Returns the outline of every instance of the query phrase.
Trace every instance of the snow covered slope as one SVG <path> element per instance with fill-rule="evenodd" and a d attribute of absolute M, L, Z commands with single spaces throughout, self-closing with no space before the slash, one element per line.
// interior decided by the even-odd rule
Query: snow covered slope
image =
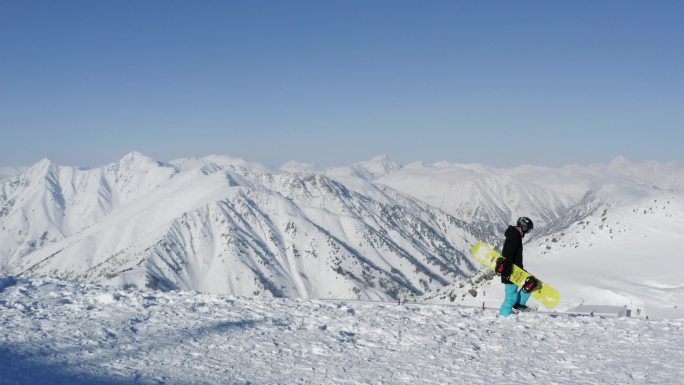
<path fill-rule="evenodd" d="M 0 265 L 6 273 L 31 276 L 53 276 L 81 281 L 249 295 L 263 295 L 292 297 L 385 299 L 398 297 L 401 293 L 422 294 L 467 278 L 475 270 L 463 251 L 474 239 L 466 224 L 421 202 L 387 189 L 367 184 L 364 191 L 356 192 L 321 174 L 274 172 L 261 165 L 223 156 L 179 160 L 167 164 L 155 161 L 138 153 L 131 153 L 116 163 L 99 168 L 83 170 L 60 166 L 46 159 L 0 185 Z"/>
<path fill-rule="evenodd" d="M 439 305 L 415 305 L 291 299 L 239 298 L 206 294 L 106 288 L 52 280 L 0 279 L 0 384 L 104 385 L 145 384 L 455 384 L 491 385 L 508 384 L 680 384 L 683 377 L 682 320 L 647 321 L 635 318 L 607 318 L 525 313 L 509 318 L 497 318 L 495 311 Z"/>
<path fill-rule="evenodd" d="M 562 231 L 532 240 L 525 245 L 525 268 L 550 283 L 562 293 L 562 301 L 556 310 L 567 310 L 582 304 L 624 306 L 631 310 L 634 316 L 657 318 L 684 318 L 684 279 L 678 266 L 684 241 L 684 194 L 663 193 L 612 208 L 605 207 Z M 422 300 L 430 302 L 451 302 L 472 306 L 498 307 L 504 297 L 499 278 L 480 273 L 468 284 L 445 289 L 439 294 L 426 296 Z M 538 306 L 532 299 L 532 306 Z"/>
<path fill-rule="evenodd" d="M 567 305 L 586 303 L 626 306 L 640 313 L 657 317 L 684 318 L 684 277 L 680 264 L 684 242 L 684 194 L 660 193 L 627 205 L 604 209 L 574 224 L 565 230 L 534 241 L 528 247 L 530 269 L 545 277 L 553 274 L 554 285 L 564 293 L 564 300 Z"/>

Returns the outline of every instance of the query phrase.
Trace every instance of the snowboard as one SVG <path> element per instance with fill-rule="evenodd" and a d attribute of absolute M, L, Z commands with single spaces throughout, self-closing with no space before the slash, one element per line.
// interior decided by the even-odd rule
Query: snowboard
<path fill-rule="evenodd" d="M 497 259 L 502 255 L 491 246 L 483 242 L 478 242 L 473 247 L 471 253 L 471 257 L 478 262 L 485 266 L 490 270 L 494 271 Z M 560 293 L 552 286 L 540 280 L 535 276 L 538 281 L 538 287 L 531 292 L 531 296 L 537 300 L 543 305 L 547 307 L 555 307 L 560 301 Z M 514 264 L 509 280 L 520 288 L 527 277 L 531 276 L 531 274 Z"/>

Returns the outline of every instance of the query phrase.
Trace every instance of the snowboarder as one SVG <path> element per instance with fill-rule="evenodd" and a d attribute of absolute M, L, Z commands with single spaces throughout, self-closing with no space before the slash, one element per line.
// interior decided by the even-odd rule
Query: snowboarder
<path fill-rule="evenodd" d="M 530 292 L 522 290 L 508 280 L 512 270 L 512 265 L 514 264 L 523 269 L 523 248 L 522 241 L 523 237 L 533 229 L 533 224 L 532 220 L 526 217 L 520 217 L 517 221 L 516 226 L 509 226 L 505 232 L 505 239 L 502 252 L 502 257 L 497 263 L 497 273 L 501 275 L 502 281 L 505 285 L 505 297 L 500 309 L 500 316 L 508 316 L 512 313 L 513 309 L 523 310 L 527 309 L 526 303 L 530 296 Z"/>

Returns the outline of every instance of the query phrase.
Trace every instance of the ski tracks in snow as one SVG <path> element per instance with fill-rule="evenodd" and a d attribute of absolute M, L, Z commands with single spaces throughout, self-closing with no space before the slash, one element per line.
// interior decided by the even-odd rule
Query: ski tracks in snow
<path fill-rule="evenodd" d="M 6 283 L 0 293 L 0 384 L 333 384 L 442 384 L 451 383 L 488 384 L 527 383 L 562 384 L 678 384 L 683 374 L 682 321 L 646 321 L 641 319 L 576 317 L 529 313 L 501 319 L 494 312 L 448 306 L 256 298 L 252 299 L 179 292 L 161 292 L 113 289 L 48 280 L 17 280 Z"/>

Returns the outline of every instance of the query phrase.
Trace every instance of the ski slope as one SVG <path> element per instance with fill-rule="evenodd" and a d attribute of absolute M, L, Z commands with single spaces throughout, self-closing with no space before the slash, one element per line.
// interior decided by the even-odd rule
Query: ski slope
<path fill-rule="evenodd" d="M 524 265 L 527 270 L 553 286 L 561 293 L 561 302 L 554 310 L 565 311 L 580 305 L 604 305 L 626 307 L 631 310 L 634 317 L 667 318 L 684 318 L 684 283 L 678 261 L 684 241 L 684 195 L 662 192 L 624 205 L 603 208 L 561 231 L 530 239 L 524 245 Z M 433 303 L 450 303 L 453 297 L 456 304 L 497 308 L 503 300 L 504 292 L 499 276 L 489 280 L 477 280 L 483 274 L 479 274 L 471 281 L 480 281 L 474 285 L 454 286 L 435 294 L 425 296 L 422 301 Z M 545 310 L 535 300 L 531 299 L 529 305 Z M 468 293 L 474 286 L 476 293 L 475 297 Z"/>
<path fill-rule="evenodd" d="M 629 205 L 604 209 L 563 231 L 532 241 L 526 249 L 530 268 L 541 276 L 553 276 L 554 285 L 563 293 L 565 305 L 574 306 L 584 303 L 626 306 L 641 315 L 660 318 L 684 318 L 684 277 L 679 262 L 684 244 L 684 198 L 680 195 L 664 193 L 639 200 Z"/>
<path fill-rule="evenodd" d="M 104 384 L 433 384 L 461 383 L 476 384 L 682 384 L 684 354 L 682 332 L 683 320 L 648 320 L 633 318 L 606 318 L 526 313 L 500 319 L 494 311 L 452 306 L 262 298 L 241 298 L 211 294 L 119 289 L 47 279 L 39 280 L 0 278 L 0 384 L 51 384 L 55 385 Z"/>

